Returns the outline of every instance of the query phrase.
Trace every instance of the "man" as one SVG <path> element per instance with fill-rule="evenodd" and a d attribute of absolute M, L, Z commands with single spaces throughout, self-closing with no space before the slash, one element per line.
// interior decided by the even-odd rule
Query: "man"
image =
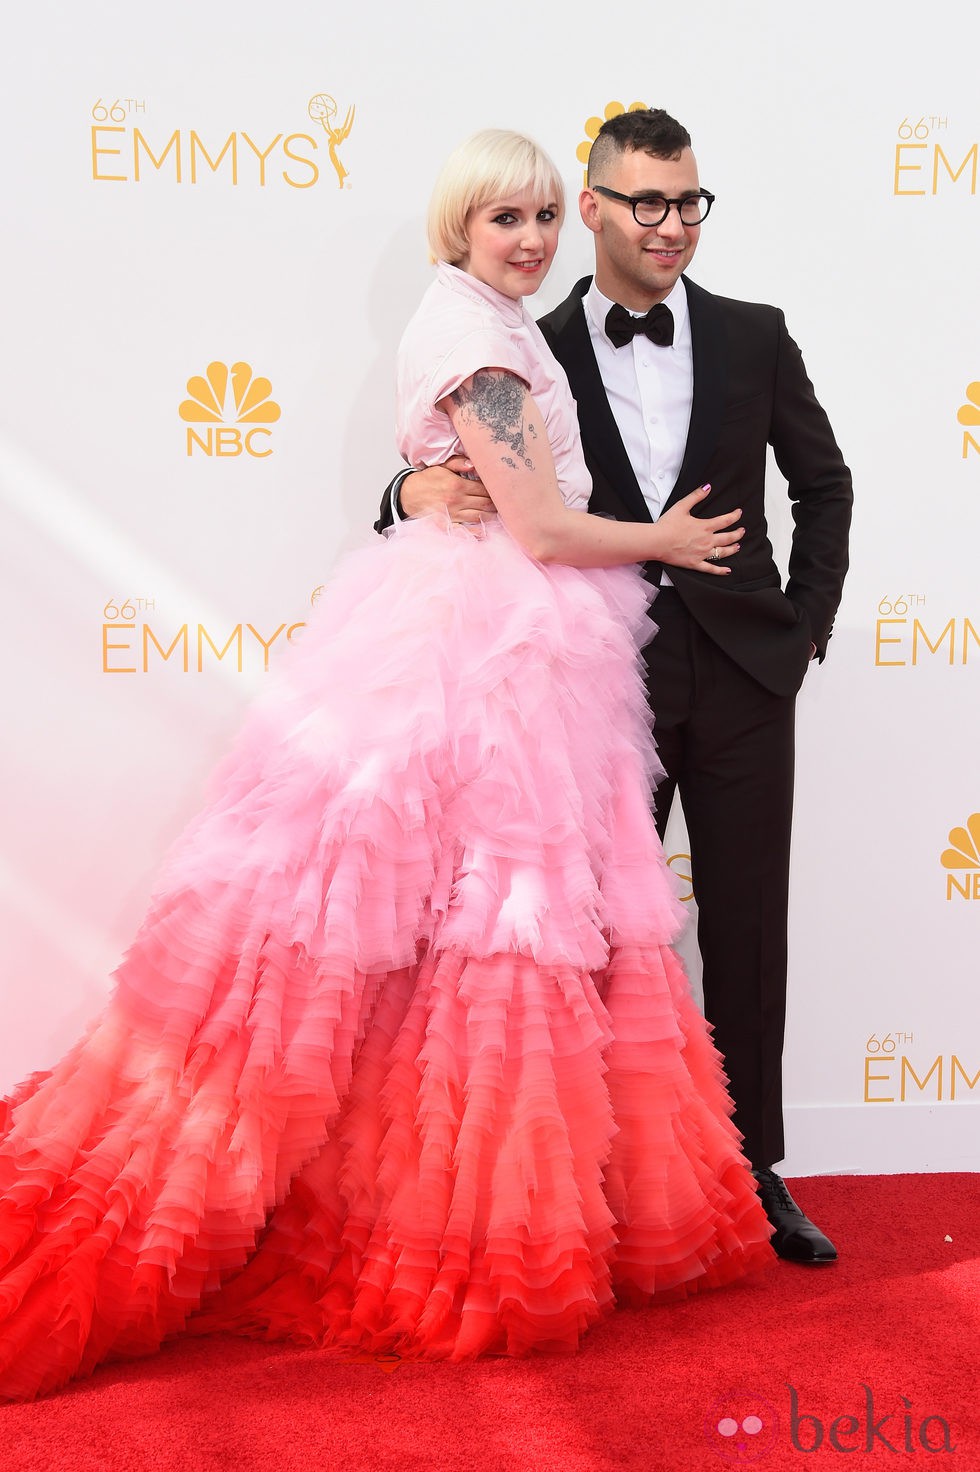
<path fill-rule="evenodd" d="M 539 325 L 571 381 L 593 483 L 590 510 L 630 521 L 653 520 L 700 484 L 712 487 L 698 514 L 714 517 L 741 507 L 744 536 L 727 578 L 682 568 L 646 570 L 659 589 L 653 612 L 660 631 L 646 652 L 658 753 L 668 775 L 655 794 L 661 837 L 675 791 L 680 791 L 690 840 L 706 1013 L 724 1057 L 739 1126 L 781 1257 L 810 1264 L 833 1262 L 837 1249 L 795 1204 L 773 1167 L 783 1156 L 781 1061 L 785 1011 L 788 884 L 793 788 L 795 696 L 812 657 L 824 658 L 846 571 L 852 491 L 849 474 L 779 309 L 716 297 L 684 277 L 714 196 L 701 189 L 689 132 L 661 109 L 623 113 L 603 124 L 592 150 L 579 212 L 594 238 L 596 271 Z M 436 468 L 389 487 L 378 528 L 390 521 L 392 493 L 407 516 L 447 503 L 456 520 L 470 520 L 490 509 L 482 488 Z M 767 535 L 763 494 L 768 443 L 787 482 L 795 525 L 785 591 Z"/>

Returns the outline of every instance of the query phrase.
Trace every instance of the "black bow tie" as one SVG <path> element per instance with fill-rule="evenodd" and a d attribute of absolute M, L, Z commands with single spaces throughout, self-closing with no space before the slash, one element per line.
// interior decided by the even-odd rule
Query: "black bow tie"
<path fill-rule="evenodd" d="M 634 317 L 619 304 L 614 304 L 610 309 L 605 320 L 605 331 L 610 340 L 617 349 L 631 342 L 636 333 L 641 333 L 660 346 L 672 346 L 674 333 L 674 321 L 670 308 L 659 302 L 644 316 Z"/>

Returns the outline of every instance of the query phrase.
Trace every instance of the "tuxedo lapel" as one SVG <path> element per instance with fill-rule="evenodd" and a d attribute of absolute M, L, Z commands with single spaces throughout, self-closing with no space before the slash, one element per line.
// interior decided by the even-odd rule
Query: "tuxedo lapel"
<path fill-rule="evenodd" d="M 692 342 L 693 376 L 693 396 L 691 417 L 684 457 L 675 485 L 664 505 L 665 509 L 701 485 L 716 444 L 719 426 L 726 398 L 727 381 L 724 319 L 718 299 L 685 278 Z"/>
<path fill-rule="evenodd" d="M 569 297 L 539 323 L 548 344 L 565 371 L 576 403 L 583 444 L 593 475 L 601 474 L 624 507 L 624 519 L 650 521 L 650 514 L 625 449 L 601 380 L 590 338 L 583 300 L 592 279 L 586 278 L 578 282 Z"/>

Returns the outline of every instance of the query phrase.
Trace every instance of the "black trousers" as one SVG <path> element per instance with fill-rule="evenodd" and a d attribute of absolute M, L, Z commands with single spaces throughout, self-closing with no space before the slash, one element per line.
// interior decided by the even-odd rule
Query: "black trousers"
<path fill-rule="evenodd" d="M 698 626 L 674 589 L 661 589 L 651 610 L 660 630 L 645 652 L 656 742 L 667 776 L 656 792 L 657 823 L 662 838 L 675 791 L 680 794 L 690 840 L 693 886 L 698 908 L 698 940 L 702 958 L 705 1011 L 724 1059 L 746 1155 L 756 1169 L 771 1166 L 784 1156 L 781 1067 L 786 997 L 788 885 L 794 777 L 795 699 L 773 695 L 732 661 Z"/>

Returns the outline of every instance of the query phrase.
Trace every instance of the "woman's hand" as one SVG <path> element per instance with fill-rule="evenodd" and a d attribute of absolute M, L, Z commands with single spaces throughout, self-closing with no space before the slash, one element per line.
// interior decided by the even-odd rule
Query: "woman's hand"
<path fill-rule="evenodd" d="M 665 537 L 665 550 L 659 553 L 656 559 L 668 565 L 687 568 L 719 575 L 727 575 L 732 569 L 718 565 L 719 561 L 730 557 L 738 551 L 744 528 L 732 528 L 741 515 L 740 509 L 712 518 L 697 518 L 691 512 L 710 494 L 710 484 L 695 490 L 676 503 L 657 520 L 656 527 Z"/>

